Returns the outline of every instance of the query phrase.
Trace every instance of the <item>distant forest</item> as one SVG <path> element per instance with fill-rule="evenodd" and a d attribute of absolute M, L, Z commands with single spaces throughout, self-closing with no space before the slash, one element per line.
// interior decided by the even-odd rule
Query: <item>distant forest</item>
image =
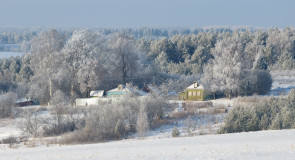
<path fill-rule="evenodd" d="M 254 28 L 208 27 L 194 29 L 172 28 L 108 29 L 9 29 L 0 28 L 0 51 L 3 44 L 19 44 L 21 51 L 29 53 L 21 57 L 13 57 L 0 59 L 0 91 L 4 93 L 9 91 L 17 93 L 19 97 L 31 96 L 37 98 L 44 104 L 48 103 L 56 91 L 61 91 L 73 99 L 77 97 L 88 97 L 90 90 L 105 89 L 110 89 L 121 83 L 130 83 L 141 88 L 145 84 L 152 84 L 157 86 L 167 93 L 170 91 L 179 92 L 187 85 L 196 80 L 201 81 L 208 90 L 207 94 L 213 97 L 218 93 L 230 97 L 241 95 L 264 94 L 270 89 L 272 81 L 269 71 L 274 70 L 291 70 L 295 68 L 295 29 L 291 27 L 283 28 L 258 29 Z"/>

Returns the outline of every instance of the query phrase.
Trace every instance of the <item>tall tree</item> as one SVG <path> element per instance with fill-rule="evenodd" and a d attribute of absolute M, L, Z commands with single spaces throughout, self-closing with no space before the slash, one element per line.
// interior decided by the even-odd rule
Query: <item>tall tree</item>
<path fill-rule="evenodd" d="M 33 79 L 36 81 L 32 82 L 33 83 L 39 83 L 39 85 L 32 84 L 36 86 L 32 88 L 32 92 L 39 93 L 35 96 L 41 96 L 47 94 L 39 94 L 40 91 L 35 92 L 34 89 L 36 90 L 40 89 L 40 87 L 44 88 L 48 88 L 49 96 L 48 98 L 42 98 L 48 103 L 53 94 L 53 83 L 54 79 L 56 76 L 55 75 L 58 69 L 61 64 L 60 52 L 63 47 L 65 43 L 66 37 L 62 34 L 57 31 L 58 30 L 50 29 L 52 30 L 42 32 L 36 37 L 33 40 L 31 51 L 31 60 L 30 65 L 34 75 Z"/>
<path fill-rule="evenodd" d="M 104 40 L 99 33 L 88 30 L 81 30 L 79 31 L 75 31 L 72 36 L 67 42 L 62 52 L 63 52 L 64 65 L 67 66 L 68 72 L 70 73 L 71 83 L 71 88 L 70 90 L 71 98 L 75 98 L 75 88 L 82 86 L 86 92 L 90 84 L 91 78 L 92 80 L 95 75 L 98 81 L 99 75 L 95 70 L 99 70 L 98 66 L 99 64 L 101 68 L 104 62 L 108 60 L 106 55 L 102 55 L 104 52 L 103 48 L 103 44 Z"/>
<path fill-rule="evenodd" d="M 127 82 L 127 78 L 133 76 L 137 70 L 139 57 L 137 52 L 134 46 L 134 39 L 131 37 L 125 34 L 115 34 L 112 38 L 112 40 L 110 44 L 111 45 L 112 59 L 114 61 L 115 71 L 119 71 L 117 72 L 122 76 L 122 80 L 124 84 Z"/>
<path fill-rule="evenodd" d="M 238 94 L 237 93 L 239 82 L 240 75 L 242 70 L 241 56 L 243 53 L 240 46 L 241 45 L 239 42 L 235 42 L 228 38 L 225 39 L 218 42 L 217 43 L 214 51 L 215 53 L 215 59 L 213 62 L 212 70 L 213 74 L 213 81 L 218 84 L 215 84 L 220 86 L 220 90 L 222 91 L 230 98 L 234 95 Z"/>

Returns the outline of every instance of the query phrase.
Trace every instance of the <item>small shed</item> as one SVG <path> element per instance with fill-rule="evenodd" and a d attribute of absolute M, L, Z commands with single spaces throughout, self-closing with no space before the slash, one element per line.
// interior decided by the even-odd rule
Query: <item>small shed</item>
<path fill-rule="evenodd" d="M 196 82 L 193 83 L 193 84 L 188 87 L 182 92 L 179 93 L 179 96 L 180 100 L 197 101 L 204 101 L 204 87 Z"/>

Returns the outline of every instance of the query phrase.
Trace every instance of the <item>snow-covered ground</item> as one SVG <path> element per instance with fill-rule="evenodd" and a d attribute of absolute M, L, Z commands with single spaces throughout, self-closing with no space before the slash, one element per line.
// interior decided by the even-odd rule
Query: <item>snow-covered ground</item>
<path fill-rule="evenodd" d="M 15 120 L 10 118 L 5 118 L 7 119 L 1 119 L 0 126 L 0 140 L 13 136 L 20 136 L 22 132 L 17 126 L 17 124 Z"/>
<path fill-rule="evenodd" d="M 233 106 L 234 100 L 234 98 L 230 100 L 231 99 L 226 98 L 222 98 L 220 99 L 210 100 L 213 104 L 214 106 L 219 105 L 223 105 L 227 107 L 228 106 Z"/>
<path fill-rule="evenodd" d="M 291 71 L 291 70 L 289 71 L 272 71 L 271 73 L 273 80 L 273 82 L 271 90 L 268 94 L 269 95 L 284 95 L 288 94 L 288 93 L 291 89 L 295 89 L 295 71 Z"/>
<path fill-rule="evenodd" d="M 268 159 L 295 159 L 295 130 L 283 130 L 279 131 L 266 131 L 242 133 L 217 135 L 210 135 L 190 137 L 170 138 L 161 139 L 131 140 L 126 140 L 113 142 L 82 145 L 62 146 L 27 148 L 16 149 L 4 148 L 0 148 L 0 159 L 7 160 L 23 159 L 34 160 L 49 160 L 54 159 L 71 160 L 106 159 L 128 159 L 132 160 L 145 159 L 167 159 L 171 160 L 176 159 Z"/>

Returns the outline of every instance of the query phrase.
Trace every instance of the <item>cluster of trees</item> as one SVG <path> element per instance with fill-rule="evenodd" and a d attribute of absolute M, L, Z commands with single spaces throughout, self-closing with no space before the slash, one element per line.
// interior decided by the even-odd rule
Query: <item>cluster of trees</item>
<path fill-rule="evenodd" d="M 13 57 L 0 59 L 0 91 L 3 93 L 13 90 L 16 90 L 18 86 L 21 88 L 27 86 L 28 82 L 30 82 L 30 78 L 33 74 L 30 64 L 30 56 L 26 55 L 22 57 Z M 23 93 L 22 95 L 19 96 L 23 96 Z"/>
<path fill-rule="evenodd" d="M 228 114 L 225 119 L 225 123 L 223 127 L 218 131 L 221 133 L 226 133 L 243 132 L 263 130 L 274 129 L 272 130 L 288 129 L 295 128 L 295 90 L 291 90 L 286 98 L 282 97 L 278 98 L 272 97 L 270 99 L 264 100 L 252 106 L 238 106 L 233 108 Z"/>
<path fill-rule="evenodd" d="M 119 80 L 116 85 L 119 83 L 127 83 L 127 78 L 131 78 L 136 75 L 139 68 L 138 60 L 139 56 L 133 44 L 134 40 L 130 37 L 124 34 L 115 34 L 108 38 L 104 37 L 100 33 L 88 30 L 81 30 L 73 32 L 72 36 L 68 37 L 55 30 L 49 30 L 51 31 L 43 32 L 33 40 L 31 51 L 31 68 L 34 74 L 31 78 L 31 88 L 30 93 L 35 96 L 43 102 L 49 102 L 52 96 L 56 90 L 60 90 L 70 95 L 70 98 L 73 99 L 77 97 L 87 97 L 91 89 L 97 89 L 101 87 L 100 89 L 107 89 L 102 82 L 106 79 L 115 79 Z"/>
<path fill-rule="evenodd" d="M 124 34 L 116 34 L 106 37 L 98 32 L 87 30 L 81 30 L 73 32 L 71 36 L 53 29 L 51 30 L 42 32 L 37 36 L 32 39 L 30 51 L 32 53 L 21 57 L 0 60 L 1 66 L 0 89 L 4 92 L 11 90 L 17 91 L 19 93 L 25 93 L 37 98 L 44 104 L 50 101 L 55 91 L 60 90 L 69 95 L 71 99 L 78 97 L 85 97 L 89 95 L 90 89 L 96 89 L 100 87 L 109 89 L 120 83 L 125 83 L 137 75 L 138 68 L 140 70 L 139 61 L 140 57 L 134 45 L 134 39 Z M 116 82 L 108 87 L 109 80 L 103 84 L 105 79 L 112 79 Z M 28 88 L 23 86 L 29 86 Z"/>
<path fill-rule="evenodd" d="M 269 90 L 272 82 L 268 71 L 276 69 L 294 69 L 295 33 L 295 28 L 259 30 L 233 30 L 229 29 L 189 30 L 179 29 L 174 31 L 165 29 L 160 30 L 143 28 L 138 30 L 126 29 L 120 31 L 116 30 L 100 29 L 70 31 L 66 32 L 53 29 L 41 32 L 31 38 L 28 47 L 31 53 L 21 57 L 0 59 L 0 91 L 5 92 L 10 90 L 17 91 L 20 98 L 27 94 L 39 99 L 42 104 L 48 104 L 55 91 L 60 90 L 73 99 L 77 97 L 87 97 L 90 90 L 99 89 L 109 90 L 120 83 L 132 82 L 139 86 L 149 83 L 156 85 L 162 85 L 168 93 L 173 83 L 174 88 L 186 87 L 182 80 L 191 83 L 186 76 L 201 80 L 213 96 L 217 93 L 230 97 L 239 95 L 264 94 Z M 148 35 L 153 33 L 153 37 Z"/>

